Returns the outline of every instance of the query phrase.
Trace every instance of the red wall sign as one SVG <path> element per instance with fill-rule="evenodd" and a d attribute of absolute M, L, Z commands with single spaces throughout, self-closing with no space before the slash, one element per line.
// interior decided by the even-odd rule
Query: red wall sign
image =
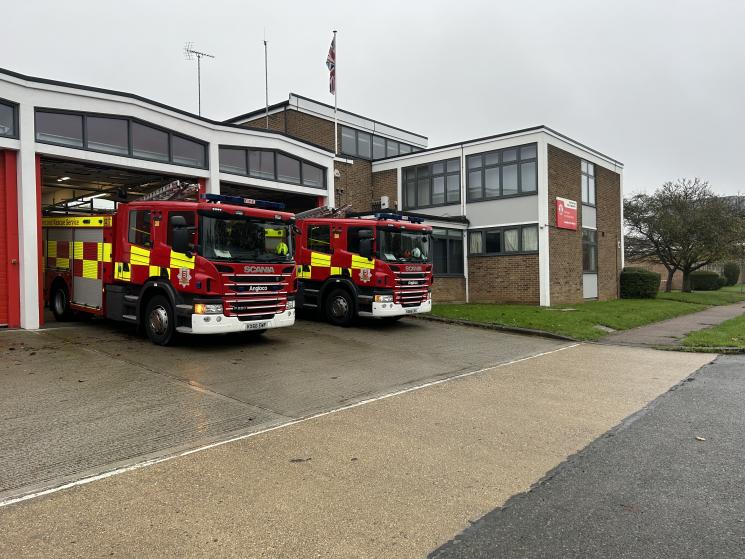
<path fill-rule="evenodd" d="M 577 201 L 556 197 L 556 224 L 558 228 L 577 230 Z"/>

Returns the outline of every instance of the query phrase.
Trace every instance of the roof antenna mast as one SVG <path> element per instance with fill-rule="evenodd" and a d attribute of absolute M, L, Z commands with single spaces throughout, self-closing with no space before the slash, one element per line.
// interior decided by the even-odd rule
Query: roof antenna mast
<path fill-rule="evenodd" d="M 198 113 L 201 117 L 201 60 L 204 57 L 215 59 L 215 56 L 207 53 L 198 51 L 193 48 L 194 46 L 193 42 L 186 42 L 184 49 L 184 55 L 186 60 L 192 60 L 196 59 L 198 71 Z"/>

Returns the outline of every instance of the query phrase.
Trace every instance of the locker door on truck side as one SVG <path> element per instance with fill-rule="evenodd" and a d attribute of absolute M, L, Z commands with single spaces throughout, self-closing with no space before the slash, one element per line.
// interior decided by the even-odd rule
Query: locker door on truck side
<path fill-rule="evenodd" d="M 102 295 L 103 281 L 101 275 L 101 267 L 103 259 L 102 253 L 104 240 L 102 228 L 73 228 L 73 288 L 71 296 L 71 303 L 100 309 L 102 305 Z"/>

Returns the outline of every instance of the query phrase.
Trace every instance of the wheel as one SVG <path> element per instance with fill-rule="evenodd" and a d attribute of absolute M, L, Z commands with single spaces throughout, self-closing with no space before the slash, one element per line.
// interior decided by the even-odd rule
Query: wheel
<path fill-rule="evenodd" d="M 329 323 L 339 326 L 349 326 L 355 317 L 354 303 L 352 298 L 346 290 L 342 289 L 334 289 L 325 299 L 324 305 L 325 317 Z"/>
<path fill-rule="evenodd" d="M 53 291 L 50 300 L 50 305 L 55 318 L 57 321 L 62 322 L 70 320 L 72 313 L 69 296 L 67 289 L 63 284 L 58 284 Z"/>
<path fill-rule="evenodd" d="M 176 335 L 174 313 L 170 302 L 167 297 L 160 295 L 156 295 L 147 302 L 144 318 L 144 327 L 146 335 L 154 344 L 166 346 L 174 342 Z"/>

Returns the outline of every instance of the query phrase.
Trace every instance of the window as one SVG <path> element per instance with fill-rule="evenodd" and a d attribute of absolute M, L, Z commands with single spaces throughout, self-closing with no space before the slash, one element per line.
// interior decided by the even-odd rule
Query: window
<path fill-rule="evenodd" d="M 348 127 L 342 125 L 341 130 L 341 152 L 346 155 L 368 159 L 376 160 L 401 154 L 407 154 L 419 149 L 407 144 L 402 143 Z"/>
<path fill-rule="evenodd" d="M 174 228 L 171 222 L 171 218 L 175 216 L 180 216 L 184 218 L 187 227 L 195 228 L 195 213 L 190 211 L 172 211 L 168 213 L 167 236 L 167 244 L 172 247 L 173 233 Z M 193 229 L 191 235 L 191 244 L 196 245 L 196 229 Z"/>
<path fill-rule="evenodd" d="M 300 183 L 300 161 L 280 153 L 276 153 L 277 180 L 281 182 Z"/>
<path fill-rule="evenodd" d="M 462 232 L 458 230 L 437 229 L 433 229 L 433 267 L 435 275 L 463 275 L 463 239 Z"/>
<path fill-rule="evenodd" d="M 205 167 L 206 154 L 206 150 L 204 145 L 195 141 L 176 135 L 172 135 L 171 144 L 172 142 L 172 162 L 175 164 L 196 167 Z"/>
<path fill-rule="evenodd" d="M 324 187 L 324 176 L 323 169 L 305 162 L 302 162 L 302 181 L 304 186 L 319 187 Z"/>
<path fill-rule="evenodd" d="M 582 203 L 585 204 L 594 206 L 596 203 L 596 190 L 595 179 L 594 164 L 581 160 L 581 175 L 582 197 Z"/>
<path fill-rule="evenodd" d="M 87 143 L 88 149 L 114 154 L 123 155 L 129 155 L 128 136 L 129 138 L 128 123 L 127 119 L 122 119 L 103 117 L 87 116 L 86 121 Z"/>
<path fill-rule="evenodd" d="M 160 161 L 169 161 L 169 133 L 137 122 L 131 122 L 132 152 L 133 156 L 145 159 Z"/>
<path fill-rule="evenodd" d="M 538 225 L 530 225 L 514 226 L 473 231 L 469 232 L 469 254 L 476 255 L 483 254 L 487 255 L 534 252 L 538 252 Z"/>
<path fill-rule="evenodd" d="M 583 228 L 582 233 L 583 273 L 597 273 L 597 231 Z"/>
<path fill-rule="evenodd" d="M 14 105 L 7 104 L 0 102 L 0 136 L 11 137 L 16 137 L 16 109 Z"/>
<path fill-rule="evenodd" d="M 308 225 L 309 230 L 308 235 L 308 250 L 330 254 L 331 254 L 330 237 L 330 226 L 326 225 Z"/>
<path fill-rule="evenodd" d="M 510 148 L 468 156 L 466 162 L 468 171 L 467 180 L 467 195 L 469 201 L 477 201 L 502 197 L 536 193 L 537 189 L 537 148 L 535 143 L 523 146 Z"/>
<path fill-rule="evenodd" d="M 372 233 L 372 229 L 368 227 L 350 227 L 347 231 L 347 250 L 352 253 L 359 254 L 360 250 L 359 248 L 360 242 L 360 231 L 367 231 Z"/>
<path fill-rule="evenodd" d="M 132 210 L 129 214 L 129 226 L 128 239 L 129 243 L 145 247 L 150 247 L 152 243 L 151 240 L 151 214 L 149 210 Z"/>
<path fill-rule="evenodd" d="M 64 146 L 79 147 L 83 147 L 83 115 L 61 113 L 43 112 L 36 112 L 36 141 L 58 144 Z"/>
<path fill-rule="evenodd" d="M 274 152 L 270 151 L 251 150 L 249 153 L 249 172 L 250 176 L 275 180 L 275 171 Z"/>
<path fill-rule="evenodd" d="M 219 170 L 222 172 L 245 175 L 248 175 L 246 155 L 246 150 L 220 147 L 219 150 Z"/>
<path fill-rule="evenodd" d="M 409 209 L 460 203 L 460 160 L 456 158 L 403 169 L 405 208 Z"/>

